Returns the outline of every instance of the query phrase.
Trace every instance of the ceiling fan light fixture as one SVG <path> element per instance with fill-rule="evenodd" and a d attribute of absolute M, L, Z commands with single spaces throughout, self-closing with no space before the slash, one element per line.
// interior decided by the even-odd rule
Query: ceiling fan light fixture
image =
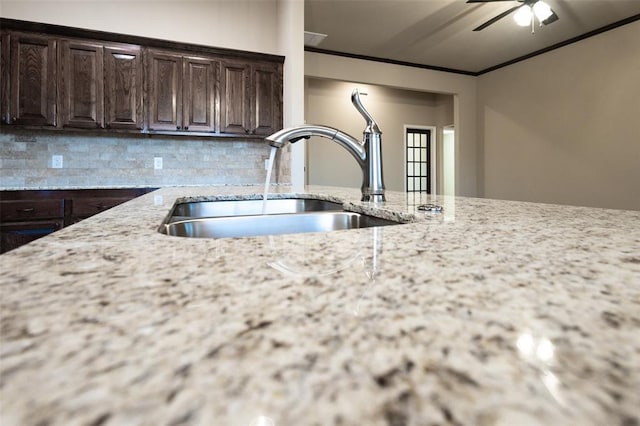
<path fill-rule="evenodd" d="M 532 14 L 532 8 L 528 5 L 523 5 L 518 9 L 514 15 L 514 19 L 518 26 L 527 26 L 531 24 Z"/>
<path fill-rule="evenodd" d="M 546 2 L 539 0 L 533 6 L 533 11 L 538 20 L 542 22 L 549 18 L 553 13 L 550 6 Z"/>

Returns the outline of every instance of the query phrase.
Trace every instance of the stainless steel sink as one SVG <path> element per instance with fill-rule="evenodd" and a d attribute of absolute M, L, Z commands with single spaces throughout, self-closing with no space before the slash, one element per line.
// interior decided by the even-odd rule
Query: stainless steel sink
<path fill-rule="evenodd" d="M 262 199 L 209 201 L 191 202 L 179 203 L 174 206 L 171 216 L 188 218 L 199 217 L 218 217 L 271 214 L 296 213 L 318 211 L 340 211 L 344 210 L 341 204 L 329 201 L 316 199 L 299 199 L 289 198 L 287 199 L 268 199 L 265 205 Z"/>
<path fill-rule="evenodd" d="M 242 237 L 331 231 L 393 225 L 401 223 L 351 211 L 345 211 L 341 203 L 313 198 L 283 198 L 267 200 L 266 204 L 260 199 L 201 201 L 193 201 L 177 202 L 159 228 L 159 232 L 169 235 L 196 238 L 217 238 Z"/>
<path fill-rule="evenodd" d="M 171 221 L 162 225 L 160 231 L 169 235 L 196 238 L 216 238 L 245 237 L 299 233 L 322 232 L 400 224 L 397 222 L 353 212 L 339 211 L 324 211 L 322 212 L 312 212 L 237 216 L 221 217 L 193 218 L 185 220 Z"/>

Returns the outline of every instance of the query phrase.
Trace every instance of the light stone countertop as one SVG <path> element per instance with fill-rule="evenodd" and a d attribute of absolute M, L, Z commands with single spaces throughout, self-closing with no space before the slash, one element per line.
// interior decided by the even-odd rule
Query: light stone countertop
<path fill-rule="evenodd" d="M 194 239 L 165 236 L 156 231 L 176 198 L 261 194 L 259 186 L 162 188 L 1 256 L 0 424 L 5 425 L 229 425 L 252 426 L 349 425 L 640 425 L 640 212 L 453 197 L 390 193 L 382 211 L 359 202 L 359 191 L 341 188 L 310 187 L 295 194 L 346 201 L 352 209 L 414 221 L 404 225 L 335 232 L 235 239 Z M 445 206 L 442 214 L 418 213 L 415 205 L 431 201 Z M 293 193 L 288 187 L 278 187 L 279 193 Z"/>

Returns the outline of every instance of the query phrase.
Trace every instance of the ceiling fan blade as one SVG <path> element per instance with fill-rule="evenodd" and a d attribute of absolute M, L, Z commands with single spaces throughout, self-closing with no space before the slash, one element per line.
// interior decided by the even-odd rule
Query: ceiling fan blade
<path fill-rule="evenodd" d="M 556 21 L 560 18 L 558 16 L 552 9 L 552 15 L 543 21 L 542 20 L 542 24 L 547 25 Z"/>
<path fill-rule="evenodd" d="M 491 2 L 508 1 L 515 1 L 513 0 L 467 0 L 467 3 L 486 3 Z"/>
<path fill-rule="evenodd" d="M 523 6 L 522 5 L 518 5 L 518 6 L 513 7 L 502 13 L 489 20 L 476 28 L 472 30 L 475 31 L 480 31 L 496 22 L 501 19 L 505 17 L 517 9 L 518 9 Z"/>

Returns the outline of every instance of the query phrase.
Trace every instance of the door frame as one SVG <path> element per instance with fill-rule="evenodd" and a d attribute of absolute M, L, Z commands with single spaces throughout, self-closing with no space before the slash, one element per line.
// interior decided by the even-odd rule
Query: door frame
<path fill-rule="evenodd" d="M 429 125 L 413 125 L 405 124 L 403 127 L 402 142 L 403 140 L 403 192 L 407 193 L 407 141 L 406 137 L 407 133 L 407 129 L 411 129 L 426 130 L 430 131 L 430 152 L 431 164 L 429 165 L 430 181 L 430 191 L 432 195 L 436 195 L 437 183 L 437 166 L 436 168 L 437 160 L 436 154 L 437 136 L 437 127 Z"/>

